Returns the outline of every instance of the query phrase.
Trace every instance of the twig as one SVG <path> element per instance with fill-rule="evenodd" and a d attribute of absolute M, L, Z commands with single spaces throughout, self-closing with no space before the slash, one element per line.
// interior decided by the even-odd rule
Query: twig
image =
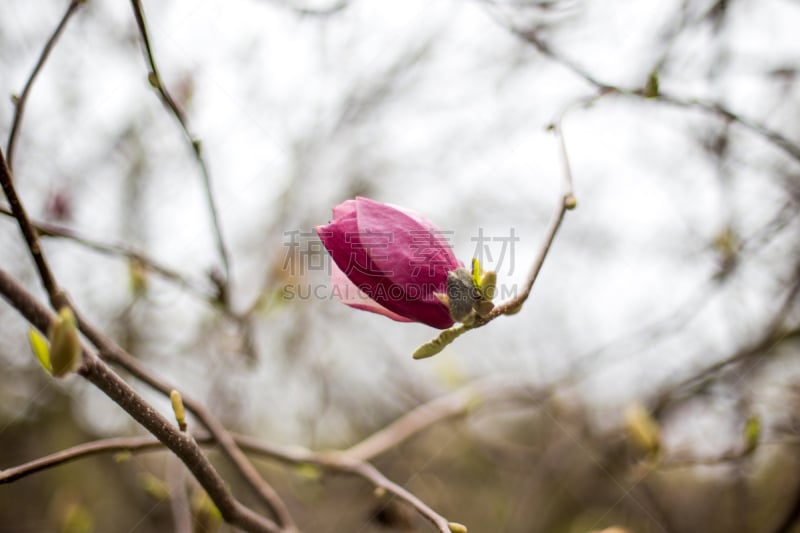
<path fill-rule="evenodd" d="M 737 350 L 723 359 L 712 364 L 671 386 L 666 392 L 662 394 L 657 403 L 657 410 L 661 409 L 681 392 L 686 393 L 687 390 L 694 390 L 703 386 L 706 382 L 725 368 L 744 361 L 755 356 L 764 355 L 786 338 L 792 336 L 795 332 L 787 331 L 784 324 L 786 318 L 797 303 L 800 292 L 800 265 L 797 270 L 797 276 L 794 284 L 785 295 L 781 304 L 765 329 L 764 333 L 754 342 Z"/>
<path fill-rule="evenodd" d="M 228 490 L 224 481 L 205 456 L 195 440 L 189 435 L 181 431 L 146 402 L 123 380 L 89 349 L 83 346 L 83 362 L 78 373 L 101 390 L 175 454 L 186 465 L 214 502 L 227 522 L 252 531 L 271 533 L 284 531 L 272 521 L 257 514 L 237 501 Z M 0 294 L 27 320 L 41 331 L 47 331 L 53 318 L 52 314 L 10 276 L 0 268 Z"/>
<path fill-rule="evenodd" d="M 37 267 L 40 278 L 48 294 L 52 307 L 58 309 L 68 304 L 74 311 L 80 329 L 97 348 L 100 353 L 168 396 L 173 387 L 161 382 L 146 370 L 131 356 L 87 320 L 74 305 L 69 305 L 68 299 L 58 286 L 41 249 L 37 233 L 30 220 L 16 192 L 11 174 L 0 150 L 0 183 L 9 201 L 11 210 L 21 229 Z M 294 523 L 281 499 L 269 485 L 258 474 L 230 437 L 223 425 L 199 403 L 187 399 L 184 404 L 199 417 L 210 433 L 218 439 L 226 455 L 264 503 L 275 515 L 280 525 L 290 530 L 294 530 Z"/>
<path fill-rule="evenodd" d="M 292 464 L 311 464 L 325 469 L 362 477 L 377 487 L 383 488 L 400 499 L 408 503 L 444 533 L 449 533 L 448 521 L 407 490 L 387 478 L 371 464 L 337 452 L 317 453 L 298 447 L 281 447 L 265 444 L 253 438 L 236 434 L 237 445 L 249 452 Z M 162 450 L 166 444 L 150 436 L 103 439 L 79 445 L 0 471 L 0 484 L 7 484 L 47 469 L 95 455 L 124 452 L 150 452 Z M 192 441 L 206 446 L 215 444 L 215 439 L 209 435 L 195 437 Z"/>
<path fill-rule="evenodd" d="M 488 392 L 499 385 L 496 379 L 480 383 L 472 384 L 457 392 L 424 404 L 366 440 L 362 444 L 344 451 L 316 452 L 295 446 L 283 447 L 264 443 L 255 438 L 233 434 L 236 444 L 247 452 L 271 458 L 288 464 L 309 464 L 331 471 L 358 476 L 396 496 L 410 505 L 442 532 L 449 532 L 448 521 L 406 489 L 389 479 L 367 461 L 367 457 L 373 457 L 383 453 L 403 440 L 433 424 L 445 419 L 466 414 L 478 391 Z M 0 471 L 0 484 L 6 484 L 47 469 L 94 455 L 123 452 L 151 452 L 163 449 L 163 444 L 151 436 L 103 439 L 79 445 Z M 194 438 L 200 445 L 213 445 L 216 441 L 211 435 L 199 435 Z"/>
<path fill-rule="evenodd" d="M 349 6 L 351 0 L 338 0 L 332 3 L 328 6 L 318 8 L 306 7 L 279 0 L 271 0 L 271 3 L 278 5 L 280 7 L 291 10 L 300 16 L 307 17 L 313 17 L 322 18 L 337 14 Z"/>
<path fill-rule="evenodd" d="M 472 382 L 453 392 L 425 403 L 405 414 L 390 424 L 350 448 L 340 451 L 315 452 L 298 446 L 285 447 L 268 444 L 247 436 L 231 433 L 232 438 L 242 450 L 274 459 L 284 463 L 314 465 L 326 470 L 360 476 L 377 487 L 381 487 L 408 503 L 438 527 L 447 522 L 417 498 L 403 488 L 392 482 L 368 462 L 397 446 L 412 436 L 444 420 L 466 416 L 489 402 L 523 399 L 527 402 L 538 402 L 551 395 L 551 388 L 531 390 L 530 385 L 513 378 L 490 377 Z M 0 484 L 9 483 L 38 472 L 89 456 L 127 451 L 140 453 L 161 450 L 163 445 L 153 438 L 147 436 L 114 438 L 95 441 L 76 446 L 0 471 Z M 210 435 L 194 435 L 200 445 L 212 445 L 217 441 Z"/>
<path fill-rule="evenodd" d="M 8 139 L 6 151 L 7 157 L 7 163 L 10 169 L 13 168 L 13 161 L 16 143 L 21 125 L 28 97 L 32 88 L 34 82 L 67 24 L 69 20 L 81 5 L 85 3 L 85 0 L 72 0 L 56 28 L 46 43 L 33 70 L 27 80 L 22 91 L 15 100 L 15 112 Z"/>
<path fill-rule="evenodd" d="M 41 238 L 49 237 L 66 239 L 103 254 L 114 256 L 120 256 L 130 260 L 139 262 L 148 270 L 156 274 L 212 304 L 218 303 L 216 297 L 209 288 L 164 265 L 140 251 L 133 248 L 123 243 L 115 243 L 103 242 L 86 236 L 69 227 L 42 221 L 31 220 L 31 224 Z M 0 213 L 12 217 L 13 213 L 8 209 L 0 206 Z"/>
<path fill-rule="evenodd" d="M 280 497 L 270 485 L 265 481 L 238 447 L 228 431 L 220 422 L 202 403 L 184 394 L 183 401 L 185 407 L 197 417 L 201 423 L 217 440 L 224 454 L 231 462 L 260 499 L 273 513 L 280 524 L 290 530 L 295 528 L 294 521 Z M 122 348 L 91 324 L 83 320 L 82 316 L 76 312 L 81 330 L 98 349 L 103 358 L 119 366 L 147 385 L 167 396 L 175 387 L 159 379 L 155 376 Z"/>
<path fill-rule="evenodd" d="M 733 122 L 757 134 L 776 146 L 794 159 L 800 162 L 800 145 L 793 142 L 783 135 L 759 123 L 741 116 L 720 103 L 703 101 L 698 99 L 686 99 L 659 92 L 655 94 L 647 94 L 642 88 L 630 89 L 615 86 L 604 82 L 567 57 L 554 50 L 534 31 L 527 31 L 508 24 L 504 24 L 510 31 L 535 47 L 540 53 L 567 68 L 575 74 L 596 88 L 599 96 L 614 94 L 659 102 L 682 108 L 694 108 L 720 117 L 725 120 Z"/>
<path fill-rule="evenodd" d="M 466 416 L 486 402 L 492 400 L 507 399 L 517 392 L 527 400 L 537 402 L 549 396 L 552 392 L 549 388 L 531 391 L 530 386 L 517 380 L 501 379 L 492 377 L 475 381 L 448 394 L 422 404 L 407 412 L 393 422 L 342 452 L 346 456 L 352 459 L 368 461 L 386 452 L 427 428 L 446 419 L 456 418 Z"/>
<path fill-rule="evenodd" d="M 660 93 L 651 99 L 677 107 L 698 109 L 708 113 L 715 114 L 725 120 L 733 122 L 761 136 L 795 159 L 800 161 L 800 145 L 794 143 L 783 135 L 759 123 L 742 116 L 734 112 L 720 103 L 703 101 L 695 99 L 685 99 L 666 94 Z M 638 97 L 644 97 L 639 91 L 619 91 L 622 95 Z"/>
<path fill-rule="evenodd" d="M 559 138 L 562 161 L 564 168 L 564 190 L 557 204 L 548 229 L 546 233 L 544 242 L 534 263 L 522 293 L 514 298 L 495 307 L 489 315 L 483 322 L 487 323 L 501 315 L 517 313 L 528 298 L 531 292 L 564 218 L 566 211 L 575 207 L 576 203 L 572 187 L 572 176 L 560 121 L 553 126 Z"/>
<path fill-rule="evenodd" d="M 476 315 L 474 321 L 469 324 L 461 323 L 441 332 L 436 338 L 420 346 L 413 354 L 414 359 L 420 359 L 432 356 L 438 353 L 459 336 L 471 330 L 482 327 L 502 315 L 509 315 L 517 313 L 528 298 L 532 290 L 565 216 L 566 211 L 575 208 L 577 204 L 573 191 L 572 176 L 562 130 L 561 119 L 550 127 L 556 132 L 559 137 L 561 157 L 564 168 L 564 189 L 557 203 L 542 246 L 529 275 L 522 292 L 513 298 L 495 307 L 484 317 Z"/>
<path fill-rule="evenodd" d="M 222 231 L 216 201 L 213 193 L 210 172 L 201 151 L 201 142 L 193 136 L 188 127 L 188 122 L 184 113 L 167 89 L 160 75 L 155 59 L 150 40 L 142 4 L 140 0 L 131 0 L 131 4 L 142 41 L 146 60 L 150 70 L 149 81 L 158 92 L 160 98 L 178 122 L 185 137 L 190 144 L 196 162 L 201 172 L 207 205 L 212 223 L 216 244 L 222 263 L 224 277 L 220 285 L 220 301 L 227 307 L 231 272 L 229 255 Z"/>
<path fill-rule="evenodd" d="M 9 203 L 10 209 L 19 226 L 35 264 L 41 281 L 48 295 L 52 306 L 57 309 L 63 305 L 63 298 L 54 276 L 43 254 L 37 232 L 31 223 L 26 211 L 14 187 L 12 175 L 2 151 L 0 151 L 0 184 Z"/>
<path fill-rule="evenodd" d="M 78 445 L 33 460 L 17 466 L 0 470 L 0 484 L 7 484 L 44 470 L 84 458 L 98 455 L 128 451 L 141 452 L 163 450 L 164 446 L 159 440 L 151 436 L 141 437 L 119 437 L 99 440 Z M 197 442 L 203 443 L 198 437 Z"/>

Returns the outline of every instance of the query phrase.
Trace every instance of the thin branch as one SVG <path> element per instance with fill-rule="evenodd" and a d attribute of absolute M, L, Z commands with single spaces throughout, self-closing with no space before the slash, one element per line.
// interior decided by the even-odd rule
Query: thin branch
<path fill-rule="evenodd" d="M 382 488 L 409 504 L 438 528 L 442 533 L 449 533 L 448 521 L 403 487 L 391 481 L 369 463 L 349 457 L 345 454 L 336 452 L 317 453 L 298 447 L 281 447 L 265 444 L 253 438 L 240 435 L 236 435 L 237 444 L 249 452 L 292 464 L 308 464 L 329 470 L 358 476 L 364 478 L 375 486 Z M 164 449 L 164 443 L 150 436 L 103 439 L 79 445 L 0 471 L 0 484 L 7 484 L 44 470 L 88 457 L 105 454 L 125 452 L 138 453 L 158 451 Z M 194 437 L 192 441 L 206 446 L 216 444 L 215 439 L 209 435 Z"/>
<path fill-rule="evenodd" d="M 447 520 L 402 486 L 390 480 L 371 464 L 348 451 L 338 452 L 314 452 L 297 446 L 283 447 L 264 443 L 254 438 L 241 435 L 233 435 L 237 445 L 249 453 L 264 456 L 284 463 L 313 465 L 326 470 L 358 476 L 366 480 L 376 487 L 382 488 L 413 507 L 419 514 L 427 519 L 440 531 L 446 533 L 450 531 Z M 162 450 L 164 446 L 162 442 L 149 436 L 140 437 L 122 437 L 99 440 L 79 445 L 0 471 L 0 484 L 7 484 L 36 473 L 71 462 L 96 455 L 125 452 L 137 453 L 152 452 Z M 450 409 L 438 409 L 443 403 L 435 401 L 427 405 L 441 415 L 438 421 L 451 415 Z M 216 444 L 215 439 L 209 435 L 200 435 L 193 437 L 197 443 L 206 446 Z M 428 424 L 417 426 L 417 432 L 425 428 Z"/>
<path fill-rule="evenodd" d="M 522 292 L 513 298 L 495 307 L 484 318 L 476 314 L 472 323 L 460 323 L 443 331 L 434 339 L 418 347 L 412 355 L 415 360 L 430 357 L 437 354 L 458 337 L 471 330 L 482 327 L 502 315 L 512 315 L 518 312 L 529 297 L 531 292 L 562 223 L 567 210 L 575 209 L 577 202 L 573 192 L 573 181 L 562 126 L 564 112 L 558 121 L 550 127 L 559 136 L 560 152 L 563 165 L 563 190 L 556 205 L 550 224 L 545 235 L 545 240 L 533 265 Z"/>
<path fill-rule="evenodd" d="M 33 70 L 27 80 L 21 93 L 15 99 L 15 112 L 8 139 L 6 151 L 8 167 L 12 170 L 15 149 L 27 101 L 34 82 L 49 56 L 56 43 L 66 26 L 69 20 L 81 5 L 85 3 L 85 0 L 72 0 L 56 28 L 46 43 Z"/>
<path fill-rule="evenodd" d="M 207 492 L 219 509 L 226 521 L 252 531 L 277 532 L 282 530 L 277 524 L 244 506 L 234 498 L 228 490 L 224 480 L 213 467 L 192 437 L 180 431 L 165 418 L 144 402 L 127 383 L 118 376 L 98 357 L 89 357 L 79 373 L 101 390 L 131 415 L 134 419 L 168 447 L 177 456 L 182 460 Z"/>
<path fill-rule="evenodd" d="M 257 514 L 237 501 L 228 490 L 225 482 L 208 460 L 192 436 L 181 431 L 152 407 L 88 348 L 83 347 L 83 362 L 78 373 L 101 390 L 168 448 L 186 465 L 214 502 L 227 522 L 250 531 L 273 533 L 284 531 L 272 521 Z M 52 314 L 10 276 L 0 268 L 0 294 L 27 320 L 41 331 L 47 331 L 53 318 Z"/>
<path fill-rule="evenodd" d="M 530 385 L 514 380 L 492 377 L 475 381 L 450 393 L 417 406 L 383 428 L 342 452 L 346 456 L 352 459 L 368 461 L 396 447 L 418 433 L 444 420 L 467 416 L 488 401 L 507 400 L 517 395 L 528 401 L 538 402 L 552 394 L 550 389 L 532 390 Z"/>
<path fill-rule="evenodd" d="M 312 464 L 322 467 L 330 468 L 360 476 L 369 481 L 376 487 L 382 488 L 413 507 L 422 516 L 428 520 L 442 533 L 450 533 L 449 521 L 426 504 L 416 496 L 398 484 L 388 479 L 370 463 L 356 460 L 351 460 L 345 456 L 330 455 L 324 456 L 312 454 L 304 458 L 300 457 L 298 462 Z M 256 447 L 250 448 L 255 451 Z"/>
<path fill-rule="evenodd" d="M 215 197 L 212 188 L 212 182 L 209 170 L 201 150 L 201 142 L 193 136 L 189 129 L 187 120 L 183 111 L 168 91 L 160 75 L 152 48 L 145 18 L 143 7 L 140 0 L 131 0 L 131 4 L 142 41 L 146 60 L 149 66 L 150 72 L 148 79 L 157 91 L 162 102 L 167 107 L 178 122 L 185 137 L 190 144 L 196 162 L 200 170 L 203 181 L 204 191 L 218 251 L 222 263 L 224 279 L 219 283 L 220 299 L 227 308 L 228 305 L 228 294 L 231 272 L 229 255 L 222 231 Z"/>
<path fill-rule="evenodd" d="M 31 220 L 31 224 L 41 238 L 51 237 L 69 240 L 100 253 L 111 256 L 123 257 L 129 260 L 139 262 L 148 270 L 156 274 L 212 304 L 218 303 L 216 295 L 207 287 L 164 265 L 140 251 L 133 248 L 123 243 L 113 243 L 103 242 L 86 236 L 69 227 L 42 221 Z M 14 217 L 12 211 L 0 206 L 0 214 Z"/>
<path fill-rule="evenodd" d="M 739 115 L 720 103 L 703 101 L 695 99 L 685 99 L 666 94 L 660 93 L 651 99 L 677 107 L 698 109 L 707 113 L 714 114 L 727 121 L 733 122 L 762 137 L 779 148 L 794 159 L 800 162 L 800 145 L 793 142 L 783 135 L 755 121 Z M 620 94 L 644 98 L 640 91 L 621 91 Z"/>
<path fill-rule="evenodd" d="M 657 403 L 657 409 L 661 409 L 680 393 L 698 389 L 724 369 L 730 366 L 757 356 L 764 356 L 784 340 L 798 334 L 797 331 L 787 330 L 784 323 L 786 319 L 797 304 L 800 293 L 800 264 L 797 270 L 797 276 L 793 285 L 784 296 L 783 300 L 767 326 L 763 334 L 754 342 L 741 348 L 724 358 L 706 367 L 673 385 L 661 395 Z"/>
<path fill-rule="evenodd" d="M 43 254 L 38 236 L 16 192 L 11 173 L 0 150 L 0 183 L 8 199 L 11 210 L 21 229 L 37 267 L 41 279 L 54 309 L 58 309 L 65 305 L 69 305 L 75 313 L 80 329 L 102 354 L 166 395 L 175 388 L 161 382 L 140 365 L 137 361 L 97 328 L 90 323 L 74 305 L 70 305 L 67 296 L 61 291 Z M 272 511 L 280 524 L 290 530 L 294 530 L 294 522 L 280 498 L 266 481 L 262 479 L 241 451 L 236 446 L 222 424 L 207 411 L 199 402 L 185 401 L 187 407 L 199 417 L 211 434 L 217 438 L 227 456 L 267 507 Z"/>
<path fill-rule="evenodd" d="M 36 473 L 61 465 L 92 456 L 129 451 L 136 452 L 156 451 L 164 449 L 164 445 L 157 439 L 151 436 L 144 436 L 140 437 L 123 437 L 104 439 L 78 445 L 44 456 L 14 467 L 4 469 L 0 471 L 0 484 L 7 484 Z M 197 438 L 198 442 L 202 443 L 202 439 Z"/>
<path fill-rule="evenodd" d="M 300 16 L 305 17 L 325 18 L 339 13 L 349 6 L 351 0 L 338 0 L 325 7 L 307 7 L 287 1 L 277 0 L 269 0 L 274 4 L 282 8 L 288 9 Z"/>
<path fill-rule="evenodd" d="M 564 190 L 557 204 L 548 229 L 546 233 L 544 242 L 534 263 L 522 293 L 510 300 L 494 308 L 484 322 L 488 322 L 503 314 L 512 314 L 517 312 L 528 298 L 550 250 L 563 220 L 567 210 L 573 209 L 576 205 L 573 189 L 573 182 L 561 121 L 559 120 L 553 127 L 559 138 L 560 150 L 564 172 Z"/>
<path fill-rule="evenodd" d="M 260 499 L 273 513 L 280 524 L 290 530 L 294 528 L 294 521 L 280 497 L 270 485 L 265 481 L 238 447 L 228 431 L 221 423 L 202 403 L 182 393 L 184 406 L 195 415 L 201 423 L 217 440 L 224 454 L 231 462 Z M 76 315 L 82 332 L 98 349 L 102 358 L 119 366 L 147 385 L 167 396 L 176 387 L 157 378 L 135 358 L 87 321 L 76 311 Z"/>
<path fill-rule="evenodd" d="M 682 108 L 697 109 L 737 124 L 750 131 L 762 137 L 794 159 L 800 162 L 800 145 L 793 142 L 783 135 L 753 120 L 741 116 L 720 103 L 703 101 L 698 99 L 686 99 L 659 92 L 655 94 L 647 94 L 642 88 L 628 89 L 612 85 L 604 82 L 566 56 L 554 50 L 538 35 L 537 31 L 524 30 L 507 23 L 505 25 L 510 31 L 535 47 L 540 53 L 568 69 L 597 89 L 599 96 L 614 94 L 659 102 Z"/>
<path fill-rule="evenodd" d="M 31 222 L 14 186 L 11 171 L 1 150 L 0 152 L 0 184 L 9 203 L 10 209 L 19 226 L 35 264 L 41 281 L 48 295 L 52 306 L 57 309 L 63 305 L 63 295 L 58 287 L 56 280 L 44 256 L 37 233 Z"/>
<path fill-rule="evenodd" d="M 540 389 L 514 378 L 489 377 L 474 381 L 450 393 L 422 404 L 350 448 L 340 451 L 316 452 L 296 446 L 285 447 L 264 443 L 252 437 L 231 433 L 231 437 L 242 450 L 289 464 L 311 464 L 326 470 L 359 476 L 408 503 L 439 528 L 448 522 L 402 487 L 390 481 L 368 462 L 396 447 L 411 437 L 440 422 L 469 415 L 489 402 L 522 400 L 537 403 L 550 396 L 552 392 L 551 388 Z M 162 449 L 162 443 L 147 436 L 104 439 L 83 444 L 33 460 L 27 463 L 0 471 L 0 484 L 9 483 L 38 472 L 86 457 L 107 453 L 126 452 L 142 453 Z M 211 435 L 194 435 L 200 445 L 213 445 L 217 440 Z"/>

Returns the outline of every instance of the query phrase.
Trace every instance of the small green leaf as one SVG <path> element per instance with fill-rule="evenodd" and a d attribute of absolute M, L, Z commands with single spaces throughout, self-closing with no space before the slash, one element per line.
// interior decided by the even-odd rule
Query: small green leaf
<path fill-rule="evenodd" d="M 481 288 L 482 276 L 482 271 L 480 263 L 477 258 L 472 258 L 472 278 L 473 286 L 479 289 Z"/>
<path fill-rule="evenodd" d="M 454 522 L 449 522 L 448 524 L 449 530 L 450 528 L 451 533 L 467 533 L 467 527 L 462 524 Z"/>
<path fill-rule="evenodd" d="M 35 328 L 31 327 L 29 330 L 29 339 L 31 347 L 38 361 L 42 367 L 48 374 L 52 375 L 52 366 L 50 358 L 49 346 L 44 336 Z"/>

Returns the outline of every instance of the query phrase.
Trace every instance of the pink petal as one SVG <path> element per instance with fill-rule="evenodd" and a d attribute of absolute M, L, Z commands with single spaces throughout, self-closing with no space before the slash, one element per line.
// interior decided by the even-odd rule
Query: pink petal
<path fill-rule="evenodd" d="M 340 300 L 344 304 L 354 308 L 380 314 L 397 321 L 402 322 L 413 322 L 413 320 L 402 316 L 390 311 L 370 298 L 354 284 L 334 262 L 331 265 L 332 270 L 331 275 L 332 291 L 335 297 Z"/>
<path fill-rule="evenodd" d="M 447 273 L 461 266 L 444 236 L 433 223 L 423 216 L 411 211 L 358 196 L 355 200 L 348 200 L 333 208 L 334 218 L 328 225 L 315 228 L 322 242 L 330 254 L 340 273 L 367 295 L 372 303 L 356 300 L 352 297 L 344 296 L 350 306 L 401 317 L 442 329 L 452 326 L 453 322 L 446 307 L 433 294 L 446 292 Z"/>

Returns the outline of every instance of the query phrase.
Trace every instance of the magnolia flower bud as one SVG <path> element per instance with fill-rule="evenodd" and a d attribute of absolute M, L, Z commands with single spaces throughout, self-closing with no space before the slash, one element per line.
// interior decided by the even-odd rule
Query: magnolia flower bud
<path fill-rule="evenodd" d="M 449 294 L 448 274 L 462 267 L 442 233 L 433 223 L 418 213 L 365 198 L 344 201 L 333 209 L 333 219 L 328 225 L 315 227 L 316 231 L 332 258 L 332 281 L 336 294 L 346 305 L 380 314 L 399 321 L 420 322 L 443 330 L 455 324 L 450 311 L 438 295 Z"/>

